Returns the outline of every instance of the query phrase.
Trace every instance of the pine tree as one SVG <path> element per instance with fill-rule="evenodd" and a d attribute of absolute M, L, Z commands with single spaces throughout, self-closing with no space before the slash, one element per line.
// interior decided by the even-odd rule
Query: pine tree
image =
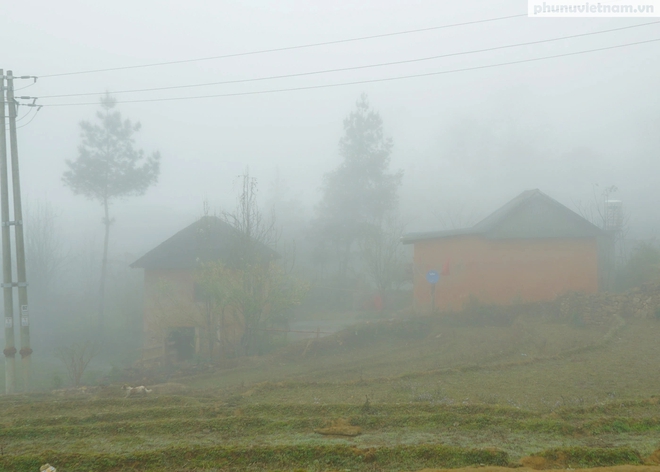
<path fill-rule="evenodd" d="M 123 120 L 120 112 L 115 109 L 116 101 L 107 93 L 101 100 L 101 109 L 97 114 L 98 123 L 84 121 L 80 123 L 82 140 L 78 150 L 78 158 L 74 161 L 67 161 L 68 170 L 64 172 L 62 180 L 74 193 L 99 202 L 105 211 L 103 221 L 105 232 L 99 294 L 99 335 L 103 336 L 105 312 L 105 291 L 110 227 L 113 221 L 109 214 L 109 206 L 118 198 L 143 195 L 149 187 L 157 182 L 160 169 L 160 155 L 157 151 L 145 158 L 144 151 L 135 149 L 134 134 L 140 130 L 140 123 L 133 123 L 129 120 Z"/>
<path fill-rule="evenodd" d="M 316 232 L 319 245 L 334 248 L 339 277 L 345 278 L 349 267 L 354 246 L 378 228 L 387 214 L 396 208 L 398 201 L 398 190 L 401 184 L 403 175 L 402 171 L 388 172 L 393 145 L 392 139 L 384 136 L 382 116 L 371 108 L 366 95 L 362 94 L 354 109 L 344 121 L 344 134 L 339 143 L 339 153 L 343 160 L 338 168 L 324 176 L 322 199 L 317 207 Z"/>

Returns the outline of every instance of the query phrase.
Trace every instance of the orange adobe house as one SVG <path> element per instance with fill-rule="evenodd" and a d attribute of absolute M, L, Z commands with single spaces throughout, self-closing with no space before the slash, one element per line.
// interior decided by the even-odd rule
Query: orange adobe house
<path fill-rule="evenodd" d="M 479 303 L 505 305 L 515 303 L 551 300 L 567 292 L 595 293 L 603 285 L 610 260 L 611 240 L 607 233 L 552 198 L 536 189 L 524 192 L 484 219 L 470 228 L 445 231 L 407 234 L 402 238 L 403 244 L 414 244 L 414 308 L 420 311 L 456 311 L 462 309 L 468 300 L 476 299 Z M 434 289 L 427 279 L 429 271 L 436 271 L 440 278 Z"/>
<path fill-rule="evenodd" d="M 196 355 L 209 356 L 209 344 L 215 345 L 213 355 L 232 356 L 237 352 L 244 329 L 242 320 L 229 311 L 220 315 L 210 312 L 209 305 L 200 292 L 198 283 L 199 269 L 203 263 L 221 262 L 228 267 L 232 266 L 239 254 L 240 234 L 233 226 L 215 216 L 205 216 L 180 231 L 135 261 L 130 267 L 144 269 L 143 361 L 154 361 L 180 362 L 192 360 Z M 261 252 L 265 259 L 278 256 L 273 250 L 260 243 L 255 249 Z"/>

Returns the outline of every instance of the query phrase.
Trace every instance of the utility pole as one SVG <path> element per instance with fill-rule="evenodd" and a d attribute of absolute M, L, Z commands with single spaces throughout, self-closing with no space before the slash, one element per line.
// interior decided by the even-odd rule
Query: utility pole
<path fill-rule="evenodd" d="M 3 352 L 5 356 L 5 394 L 11 394 L 15 392 L 16 383 L 15 368 L 15 356 L 16 352 L 14 338 L 12 258 L 9 224 L 10 226 L 9 207 L 8 175 L 6 136 L 5 95 L 5 80 L 4 71 L 0 68 L 0 188 L 1 210 L 0 214 L 1 224 L 3 271 L 3 284 L 5 327 L 5 348 Z"/>
<path fill-rule="evenodd" d="M 17 282 L 19 303 L 21 348 L 19 352 L 21 357 L 24 391 L 29 391 L 31 380 L 30 360 L 32 351 L 30 347 L 29 324 L 29 311 L 27 286 L 25 252 L 19 168 L 16 129 L 17 106 L 14 95 L 13 78 L 12 71 L 7 71 L 7 98 L 9 114 L 10 142 L 13 198 L 14 210 L 15 239 L 17 263 Z"/>

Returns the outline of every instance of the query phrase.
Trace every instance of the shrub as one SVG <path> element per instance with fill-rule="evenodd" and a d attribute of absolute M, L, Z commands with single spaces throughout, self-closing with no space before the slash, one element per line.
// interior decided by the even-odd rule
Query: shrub
<path fill-rule="evenodd" d="M 635 247 L 630 258 L 617 275 L 617 288 L 620 290 L 627 290 L 631 288 L 639 286 L 645 283 L 660 281 L 660 250 L 654 243 L 644 242 Z"/>

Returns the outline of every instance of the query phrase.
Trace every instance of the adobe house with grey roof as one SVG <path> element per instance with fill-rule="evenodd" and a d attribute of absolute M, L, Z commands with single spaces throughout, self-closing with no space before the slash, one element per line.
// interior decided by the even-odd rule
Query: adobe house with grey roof
<path fill-rule="evenodd" d="M 204 300 L 200 298 L 197 288 L 198 270 L 202 264 L 210 262 L 221 262 L 229 268 L 236 262 L 240 253 L 238 249 L 242 233 L 222 219 L 212 216 L 205 216 L 175 234 L 134 262 L 130 267 L 144 269 L 144 290 L 143 343 L 145 360 L 187 361 L 203 351 L 210 329 L 214 332 L 223 353 L 236 352 L 243 332 L 242 320 L 235 316 L 226 316 L 219 322 L 210 319 Z M 277 253 L 265 245 L 257 243 L 255 247 L 266 260 L 277 257 Z"/>
<path fill-rule="evenodd" d="M 403 243 L 414 245 L 414 307 L 420 311 L 462 309 L 468 300 L 475 299 L 481 303 L 505 305 L 520 302 L 548 301 L 568 292 L 593 293 L 606 286 L 611 252 L 611 239 L 607 233 L 549 196 L 536 189 L 522 193 L 472 227 L 454 230 L 406 234 L 402 239 Z M 435 271 L 439 277 L 438 283 L 432 284 L 434 273 L 429 271 Z"/>

